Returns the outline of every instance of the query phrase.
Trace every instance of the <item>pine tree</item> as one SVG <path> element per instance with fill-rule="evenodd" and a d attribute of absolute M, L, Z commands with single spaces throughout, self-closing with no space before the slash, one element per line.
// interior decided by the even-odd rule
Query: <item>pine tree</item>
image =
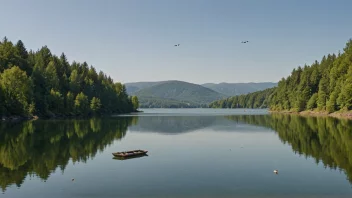
<path fill-rule="evenodd" d="M 316 93 L 315 92 L 309 100 L 307 104 L 307 109 L 312 110 L 316 108 L 317 106 L 317 104 L 318 94 Z"/>
<path fill-rule="evenodd" d="M 74 111 L 74 105 L 75 103 L 74 98 L 75 98 L 73 94 L 74 93 L 68 92 L 66 96 L 65 107 L 66 110 L 65 110 L 67 114 L 72 114 Z"/>
<path fill-rule="evenodd" d="M 77 115 L 87 115 L 89 110 L 89 106 L 88 97 L 82 92 L 80 92 L 76 97 L 74 105 L 75 105 L 75 111 Z"/>
<path fill-rule="evenodd" d="M 317 105 L 319 110 L 325 110 L 327 100 L 328 100 L 329 95 L 328 86 L 329 86 L 327 78 L 324 76 L 320 81 L 319 85 L 318 98 Z"/>
<path fill-rule="evenodd" d="M 101 107 L 101 103 L 99 98 L 93 97 L 91 101 L 90 108 L 93 113 L 95 113 L 95 114 L 99 112 Z"/>

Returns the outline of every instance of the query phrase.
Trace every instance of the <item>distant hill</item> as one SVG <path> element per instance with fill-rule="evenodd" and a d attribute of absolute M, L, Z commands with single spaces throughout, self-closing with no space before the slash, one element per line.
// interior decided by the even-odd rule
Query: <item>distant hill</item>
<path fill-rule="evenodd" d="M 220 84 L 213 83 L 209 83 L 201 84 L 201 86 L 211 89 L 219 93 L 223 94 L 227 96 L 232 96 L 251 93 L 254 92 L 259 91 L 277 86 L 277 83 L 269 82 L 265 82 L 255 83 L 252 82 L 248 83 L 218 83 Z M 130 96 L 135 94 L 132 94 L 143 89 L 151 87 L 155 85 L 167 82 L 171 82 L 169 81 L 158 81 L 156 82 L 137 82 L 127 83 L 125 84 L 127 92 Z"/>
<path fill-rule="evenodd" d="M 126 86 L 126 90 L 129 95 L 132 95 L 133 93 L 145 88 L 149 88 L 150 87 L 160 83 L 167 82 L 165 81 L 159 81 L 157 82 L 137 82 L 125 83 L 124 85 Z"/>
<path fill-rule="evenodd" d="M 175 107 L 173 108 L 182 107 L 184 108 L 189 107 L 196 107 L 207 106 L 210 102 L 221 99 L 226 97 L 225 95 L 217 92 L 211 89 L 199 85 L 181 81 L 164 81 L 162 82 L 155 82 L 148 84 L 142 84 L 146 88 L 142 88 L 137 91 L 131 93 L 131 95 L 136 95 L 139 99 L 141 107 Z M 135 84 L 130 83 L 125 85 L 128 87 L 132 85 L 132 87 L 142 87 L 141 84 Z M 126 88 L 131 89 L 132 88 Z"/>
<path fill-rule="evenodd" d="M 202 86 L 206 87 L 215 91 L 223 94 L 229 96 L 233 96 L 237 95 L 246 94 L 254 92 L 259 91 L 277 86 L 277 83 L 269 82 L 265 82 L 255 83 L 252 82 L 248 83 L 218 83 L 220 84 L 210 83 L 202 84 Z"/>

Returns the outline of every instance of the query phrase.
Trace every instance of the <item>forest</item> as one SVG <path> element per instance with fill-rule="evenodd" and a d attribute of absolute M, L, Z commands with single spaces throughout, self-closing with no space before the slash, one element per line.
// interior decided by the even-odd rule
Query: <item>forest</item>
<path fill-rule="evenodd" d="M 225 99 L 212 102 L 209 106 L 211 108 L 268 108 L 269 106 L 269 101 L 270 95 L 274 92 L 275 88 L 271 88 L 251 93 L 247 94 L 244 94 L 237 96 L 230 97 Z"/>
<path fill-rule="evenodd" d="M 205 108 L 208 106 L 205 104 L 200 104 L 193 102 L 183 101 L 172 99 L 161 98 L 153 97 L 144 97 L 138 96 L 139 102 L 139 106 L 142 108 Z"/>
<path fill-rule="evenodd" d="M 274 111 L 291 111 L 300 112 L 306 110 L 312 110 L 326 112 L 330 113 L 338 111 L 347 111 L 352 110 L 352 40 L 349 40 L 344 48 L 342 53 L 334 54 L 329 54 L 323 57 L 321 61 L 316 61 L 310 65 L 305 65 L 302 67 L 295 68 L 287 78 L 283 78 L 278 82 L 278 86 L 274 88 L 241 96 L 213 102 L 210 106 L 214 108 L 269 108 Z M 243 101 L 237 102 L 242 105 L 237 106 L 236 100 L 239 101 L 239 98 L 244 98 Z M 260 97 L 253 98 L 260 95 Z"/>
<path fill-rule="evenodd" d="M 14 44 L 5 37 L 0 43 L 0 116 L 4 117 L 15 116 L 30 117 L 37 116 L 41 117 L 68 116 L 82 116 L 131 112 L 136 111 L 139 105 L 138 98 L 128 96 L 124 85 L 118 82 L 114 82 L 111 77 L 100 71 L 99 74 L 93 66 L 89 66 L 86 62 L 80 63 L 75 61 L 69 63 L 65 54 L 63 52 L 59 57 L 51 53 L 50 49 L 46 45 L 37 51 L 29 50 L 28 52 L 24 44 L 21 40 Z"/>

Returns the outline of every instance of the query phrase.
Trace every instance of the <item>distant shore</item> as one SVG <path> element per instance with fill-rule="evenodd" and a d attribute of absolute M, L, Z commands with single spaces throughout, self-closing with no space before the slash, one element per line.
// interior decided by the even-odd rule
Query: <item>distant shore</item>
<path fill-rule="evenodd" d="M 76 119 L 74 118 L 80 119 L 84 118 L 101 117 L 117 115 L 125 113 L 116 113 L 112 114 L 98 114 L 94 115 L 92 114 L 83 116 L 75 115 L 57 115 L 53 114 L 49 116 L 9 116 L 4 116 L 0 117 L 0 122 L 3 121 L 19 121 L 32 120 L 43 119 L 41 120 L 59 119 Z M 131 112 L 128 113 L 139 113 L 144 112 L 139 110 L 135 110 Z"/>
<path fill-rule="evenodd" d="M 338 112 L 329 113 L 325 111 L 314 111 L 308 110 L 300 112 L 288 111 L 273 111 L 269 110 L 270 113 L 287 114 L 292 114 L 306 116 L 324 117 L 333 117 L 337 118 L 350 119 L 352 120 L 352 111 Z"/>

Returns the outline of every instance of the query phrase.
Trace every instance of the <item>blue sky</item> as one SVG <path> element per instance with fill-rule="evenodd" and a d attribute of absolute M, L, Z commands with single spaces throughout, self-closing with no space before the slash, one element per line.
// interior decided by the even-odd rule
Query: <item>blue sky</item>
<path fill-rule="evenodd" d="M 325 0 L 185 0 L 65 0 L 58 1 L 48 0 L 1 1 L 0 24 L 0 37 L 6 36 L 13 41 L 22 40 L 28 49 L 38 49 L 45 44 L 57 55 L 64 51 L 69 60 L 85 61 L 108 74 L 116 81 L 122 82 L 172 80 L 182 80 L 195 83 L 217 82 L 259 82 L 268 81 L 275 82 L 289 75 L 293 68 L 319 60 L 326 54 L 338 52 L 352 36 L 352 11 L 351 13 L 352 1 L 346 0 L 329 1 Z M 249 40 L 249 44 L 241 44 L 241 40 Z M 174 47 L 178 42 L 181 47 Z"/>

